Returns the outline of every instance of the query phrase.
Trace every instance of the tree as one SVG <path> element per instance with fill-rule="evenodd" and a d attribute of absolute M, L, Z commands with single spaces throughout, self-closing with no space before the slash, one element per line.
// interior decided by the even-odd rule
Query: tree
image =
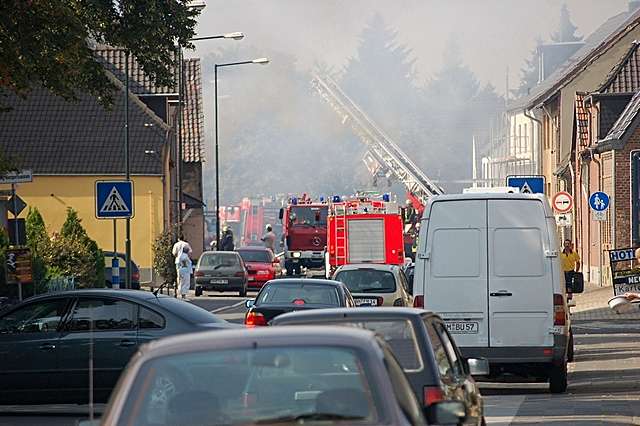
<path fill-rule="evenodd" d="M 5 0 L 0 3 L 0 87 L 24 96 L 36 85 L 40 85 L 67 99 L 73 99 L 78 92 L 83 91 L 98 97 L 107 106 L 112 100 L 111 94 L 115 87 L 92 52 L 92 43 L 106 44 L 128 49 L 140 64 L 146 74 L 159 85 L 164 86 L 172 83 L 176 59 L 174 53 L 176 44 L 187 47 L 192 47 L 188 40 L 193 37 L 198 11 L 188 6 L 189 0 L 118 0 L 114 1 L 20 0 Z"/>
<path fill-rule="evenodd" d="M 153 246 L 153 269 L 163 280 L 163 284 L 170 286 L 176 282 L 177 276 L 175 261 L 172 253 L 172 249 L 174 241 L 175 232 L 175 228 L 164 231 L 156 237 Z"/>
<path fill-rule="evenodd" d="M 46 228 L 45 223 L 38 209 L 30 207 L 26 218 L 25 225 L 27 237 L 27 244 L 31 250 L 34 285 L 37 292 L 42 292 L 42 287 L 46 284 L 47 270 L 45 261 L 43 257 L 49 248 L 50 244 L 50 240 Z"/>
<path fill-rule="evenodd" d="M 566 5 L 567 4 L 563 4 L 560 11 L 560 15 L 559 26 L 557 31 L 551 35 L 551 41 L 556 43 L 567 42 L 574 42 L 581 41 L 583 37 L 575 35 L 577 27 L 572 23 L 568 9 Z"/>
<path fill-rule="evenodd" d="M 519 98 L 528 94 L 532 88 L 538 84 L 540 65 L 538 50 L 542 44 L 542 41 L 539 37 L 536 41 L 536 47 L 532 50 L 528 59 L 525 59 L 525 63 L 520 71 L 521 77 L 519 85 L 516 89 L 511 90 L 511 93 L 514 98 Z"/>
<path fill-rule="evenodd" d="M 59 236 L 54 246 L 58 246 L 58 241 L 62 244 L 69 243 L 71 249 L 70 252 L 75 256 L 81 256 L 85 254 L 89 257 L 82 260 L 85 264 L 77 266 L 83 271 L 91 270 L 89 277 L 84 275 L 82 284 L 92 287 L 103 287 L 105 282 L 104 275 L 104 256 L 102 252 L 95 241 L 90 238 L 81 224 L 81 220 L 75 210 L 69 207 L 67 210 L 67 217 L 61 229 Z"/>

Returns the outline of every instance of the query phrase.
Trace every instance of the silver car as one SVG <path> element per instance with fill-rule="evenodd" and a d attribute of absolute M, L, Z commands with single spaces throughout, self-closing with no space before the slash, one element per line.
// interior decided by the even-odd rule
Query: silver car
<path fill-rule="evenodd" d="M 355 301 L 357 306 L 399 306 L 408 307 L 412 306 L 411 287 L 402 269 L 397 265 L 375 264 L 350 264 L 339 267 L 333 275 L 333 279 L 344 283 L 349 289 Z"/>

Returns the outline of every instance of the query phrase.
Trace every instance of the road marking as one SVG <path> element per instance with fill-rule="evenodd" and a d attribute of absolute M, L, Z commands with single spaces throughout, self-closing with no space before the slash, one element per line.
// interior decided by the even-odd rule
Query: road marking
<path fill-rule="evenodd" d="M 212 313 L 218 313 L 233 309 L 245 304 L 245 300 L 241 300 L 241 301 L 235 304 L 231 305 L 224 306 L 220 308 L 215 309 L 210 311 Z"/>
<path fill-rule="evenodd" d="M 497 395 L 484 397 L 485 413 L 486 422 L 493 425 L 506 426 L 510 425 L 516 416 L 519 409 L 527 396 L 513 395 Z"/>

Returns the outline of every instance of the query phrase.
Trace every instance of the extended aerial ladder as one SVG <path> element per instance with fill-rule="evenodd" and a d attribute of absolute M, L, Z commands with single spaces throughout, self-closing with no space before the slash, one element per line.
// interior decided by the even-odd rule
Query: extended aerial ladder
<path fill-rule="evenodd" d="M 329 77 L 313 76 L 312 85 L 342 119 L 343 124 L 349 124 L 353 130 L 368 147 L 368 151 L 364 159 L 370 171 L 380 168 L 388 178 L 392 176 L 405 186 L 410 197 L 414 203 L 418 201 L 422 206 L 426 204 L 428 197 L 445 193 L 443 189 L 426 176 L 392 140 L 342 91 L 335 81 Z"/>

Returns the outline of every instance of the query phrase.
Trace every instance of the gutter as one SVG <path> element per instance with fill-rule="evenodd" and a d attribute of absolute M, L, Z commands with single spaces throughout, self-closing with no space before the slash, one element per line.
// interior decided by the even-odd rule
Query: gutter
<path fill-rule="evenodd" d="M 539 159 L 542 158 L 542 147 L 540 143 L 542 130 L 543 126 L 542 121 L 529 114 L 531 114 L 531 110 L 524 109 L 524 116 L 532 121 L 532 129 L 533 127 L 533 122 L 538 123 L 538 136 L 536 139 L 538 145 L 533 151 L 535 154 L 534 161 L 536 169 L 534 173 L 540 173 L 541 167 Z"/>

